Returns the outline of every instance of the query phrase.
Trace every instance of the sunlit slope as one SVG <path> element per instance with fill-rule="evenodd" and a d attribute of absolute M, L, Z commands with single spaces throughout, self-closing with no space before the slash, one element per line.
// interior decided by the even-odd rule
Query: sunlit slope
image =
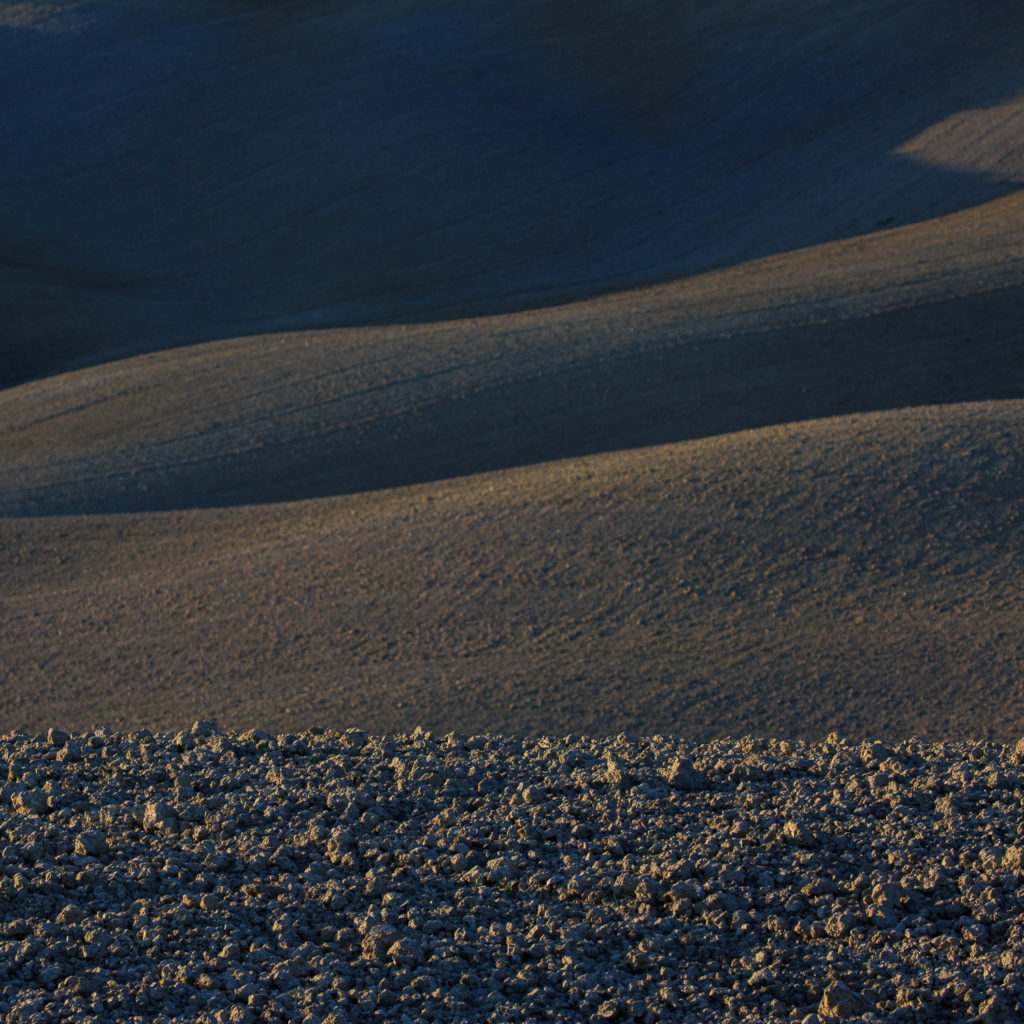
<path fill-rule="evenodd" d="M 1022 620 L 1024 613 L 1024 403 L 1007 401 L 858 415 L 517 469 L 394 491 L 287 505 L 127 516 L 0 520 L 5 727 L 86 726 L 99 721 L 173 729 L 210 713 L 229 724 L 282 728 L 314 723 L 395 730 L 421 723 L 440 729 L 559 733 L 568 731 L 821 736 L 833 728 L 852 734 L 1019 737 L 1024 731 Z"/>
<path fill-rule="evenodd" d="M 280 501 L 387 487 L 586 453 L 698 437 L 769 424 L 864 410 L 1024 396 L 1024 264 L 1019 219 L 1024 199 L 1020 193 L 977 209 L 908 228 L 793 253 L 651 289 L 554 309 L 449 323 L 241 339 L 152 354 L 0 392 L 1 513 L 11 515 L 140 510 Z"/>
<path fill-rule="evenodd" d="M 1023 182 L 1024 11 L 1015 0 L 970 4 L 957 0 L 828 0 L 816 4 L 607 0 L 567 5 L 535 0 L 510 5 L 492 0 L 268 3 L 239 0 L 86 0 L 0 5 L 0 302 L 4 315 L 0 384 L 132 352 L 257 332 L 491 313 L 662 280 L 952 212 L 997 197 Z"/>

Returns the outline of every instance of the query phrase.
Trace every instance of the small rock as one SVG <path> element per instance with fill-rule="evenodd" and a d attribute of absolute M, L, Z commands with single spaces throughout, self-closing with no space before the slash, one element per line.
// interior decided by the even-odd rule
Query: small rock
<path fill-rule="evenodd" d="M 610 755 L 606 762 L 606 769 L 604 775 L 605 781 L 620 789 L 624 789 L 633 785 L 637 779 L 628 764 L 620 759 Z"/>
<path fill-rule="evenodd" d="M 103 835 L 99 831 L 90 830 L 81 833 L 76 837 L 75 846 L 75 852 L 81 856 L 99 857 L 108 852 L 108 845 Z"/>
<path fill-rule="evenodd" d="M 362 937 L 361 946 L 363 957 L 372 962 L 379 962 L 383 960 L 391 948 L 401 941 L 402 936 L 395 928 L 385 925 L 376 925 L 369 928 Z"/>
<path fill-rule="evenodd" d="M 1024 736 L 1018 740 L 1014 748 L 1012 759 L 1015 763 L 1020 764 L 1024 763 Z"/>
<path fill-rule="evenodd" d="M 1019 1018 L 1015 1015 L 1010 1004 L 1000 991 L 997 991 L 979 1005 L 979 1021 L 983 1024 L 1016 1024 Z"/>
<path fill-rule="evenodd" d="M 661 902 L 665 897 L 665 888 L 660 881 L 650 876 L 645 876 L 640 879 L 635 892 L 636 897 L 639 902 L 653 905 Z"/>
<path fill-rule="evenodd" d="M 346 730 L 344 734 L 344 738 L 349 748 L 361 749 L 368 741 L 368 735 L 366 731 L 355 727 Z"/>
<path fill-rule="evenodd" d="M 174 737 L 172 742 L 175 748 L 179 751 L 185 751 L 193 749 L 196 745 L 195 738 L 193 733 L 179 732 Z M 196 723 L 198 726 L 200 723 Z"/>
<path fill-rule="evenodd" d="M 69 738 L 57 754 L 57 760 L 63 763 L 80 761 L 83 756 L 82 746 L 79 740 L 73 738 Z"/>
<path fill-rule="evenodd" d="M 219 733 L 219 728 L 215 720 L 201 720 L 195 722 L 190 730 L 191 734 L 194 738 L 199 738 L 208 737 Z"/>
<path fill-rule="evenodd" d="M 70 735 L 65 731 L 55 728 L 50 728 L 47 734 L 47 742 L 51 747 L 60 748 L 64 746 L 70 738 Z"/>
<path fill-rule="evenodd" d="M 687 758 L 677 758 L 672 760 L 663 776 L 669 784 L 680 791 L 689 792 L 698 792 L 707 788 L 707 778 L 695 768 L 692 761 Z"/>
<path fill-rule="evenodd" d="M 1024 864 L 1024 850 L 1021 846 L 1013 845 L 1006 849 L 1002 858 L 1001 866 L 1004 871 L 1018 874 L 1022 873 L 1022 864 Z"/>
<path fill-rule="evenodd" d="M 425 958 L 422 946 L 406 935 L 388 947 L 386 954 L 387 959 L 393 963 L 408 966 L 415 966 L 421 964 Z"/>
<path fill-rule="evenodd" d="M 818 845 L 818 840 L 815 834 L 804 824 L 794 821 L 787 821 L 783 828 L 783 835 L 788 843 L 804 848 L 810 848 Z"/>
<path fill-rule="evenodd" d="M 847 1019 L 861 1015 L 873 1009 L 869 1001 L 859 994 L 855 993 L 842 983 L 834 983 L 825 989 L 818 1007 L 818 1014 L 823 1017 Z"/>
<path fill-rule="evenodd" d="M 48 806 L 45 794 L 37 790 L 22 790 L 13 794 L 11 799 L 14 810 L 19 814 L 26 815 L 42 815 L 47 812 Z"/>
<path fill-rule="evenodd" d="M 858 923 L 858 919 L 854 913 L 846 912 L 835 915 L 828 919 L 825 925 L 826 934 L 834 938 L 842 938 L 849 934 Z"/>
<path fill-rule="evenodd" d="M 892 884 L 880 884 L 875 885 L 871 891 L 870 902 L 875 906 L 882 908 L 891 908 L 899 905 L 901 901 L 903 893 L 899 886 Z"/>
<path fill-rule="evenodd" d="M 178 826 L 178 816 L 169 806 L 162 802 L 154 802 L 146 803 L 143 813 L 142 825 L 147 831 L 156 832 L 168 832 L 176 830 Z"/>

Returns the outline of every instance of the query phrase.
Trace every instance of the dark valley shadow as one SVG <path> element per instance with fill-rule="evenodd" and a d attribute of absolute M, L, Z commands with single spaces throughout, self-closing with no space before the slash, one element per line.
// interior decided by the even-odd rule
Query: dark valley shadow
<path fill-rule="evenodd" d="M 1024 93 L 1024 62 L 1018 60 L 1024 13 L 1017 3 L 966 4 L 949 0 L 817 4 L 802 14 L 790 1 L 715 4 L 603 0 L 579 7 L 538 0 L 512 6 L 493 3 L 173 3 L 153 0 L 138 4 L 68 4 L 61 14 L 27 21 L 21 4 L 0 12 L 0 386 L 117 356 L 256 332 L 428 320 L 525 308 L 655 281 L 938 215 L 991 199 L 1024 181 L 1024 158 L 1012 151 L 983 173 L 904 159 L 895 150 L 960 110 L 988 107 Z"/>
<path fill-rule="evenodd" d="M 608 325 L 546 320 L 482 342 L 471 332 L 425 328 L 422 337 L 382 328 L 374 346 L 330 332 L 318 337 L 255 338 L 191 349 L 194 361 L 173 354 L 126 364 L 122 371 L 21 392 L 21 403 L 0 403 L 0 431 L 8 436 L 0 515 L 53 515 L 182 509 L 290 501 L 399 486 L 595 453 L 708 437 L 769 425 L 869 411 L 948 403 L 1024 398 L 1020 340 L 1024 333 L 1024 285 L 867 314 L 780 326 L 666 330 L 619 318 Z M 621 347 L 595 335 L 630 335 Z"/>

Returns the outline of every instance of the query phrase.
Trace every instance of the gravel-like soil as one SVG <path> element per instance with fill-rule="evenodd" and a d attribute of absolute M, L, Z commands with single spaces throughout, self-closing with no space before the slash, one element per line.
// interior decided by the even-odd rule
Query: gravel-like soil
<path fill-rule="evenodd" d="M 290 735 L 226 734 L 204 721 L 185 734 L 13 734 L 0 739 L 5 771 L 0 834 L 0 1021 L 270 1021 L 688 1021 L 759 1020 L 1010 1021 L 1023 1013 L 1024 743 L 853 743 L 833 734 L 822 744 L 744 738 L 698 745 L 666 737 L 527 739 L 429 734 L 370 737 L 358 730 Z"/>

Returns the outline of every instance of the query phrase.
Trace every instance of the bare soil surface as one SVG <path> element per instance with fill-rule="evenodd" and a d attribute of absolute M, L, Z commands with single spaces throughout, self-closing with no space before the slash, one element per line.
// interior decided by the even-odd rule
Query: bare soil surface
<path fill-rule="evenodd" d="M 380 0 L 374 4 L 251 0 L 29 0 L 0 6 L 0 299 L 5 310 L 0 385 L 135 352 L 283 329 L 419 321 L 528 308 L 683 276 L 956 212 L 1008 194 L 1023 182 L 1021 16 L 1017 0 L 990 0 L 981 7 L 958 0 L 825 0 L 812 6 L 781 0 L 703 5 L 665 0 L 597 0 L 565 11 L 546 1 Z"/>
<path fill-rule="evenodd" d="M 488 1021 L 1015 1022 L 1023 1019 L 1024 706 L 1024 12 L 1018 0 L 759 0 L 755 2 L 335 0 L 29 0 L 0 4 L 0 1024 Z"/>
<path fill-rule="evenodd" d="M 668 446 L 601 455 L 394 490 L 286 505 L 124 515 L 1 520 L 6 698 L 10 723 L 39 731 L 55 720 L 80 730 L 98 722 L 173 729 L 195 708 L 215 711 L 235 728 L 361 722 L 380 732 L 424 726 L 524 732 L 663 732 L 698 738 L 748 733 L 813 737 L 834 730 L 891 738 L 916 734 L 1009 739 L 1024 731 L 1021 647 L 1024 481 L 1020 402 L 1008 401 L 869 414 L 776 427 Z"/>
<path fill-rule="evenodd" d="M 7 768 L 0 847 L 0 1013 L 5 1021 L 345 1022 L 396 1021 L 786 1022 L 1009 1023 L 1022 1015 L 1023 745 L 853 742 L 835 734 L 818 743 L 747 739 L 699 744 L 658 735 L 532 739 L 415 732 L 381 737 L 356 729 L 299 734 L 225 733 L 207 720 L 173 734 L 97 730 L 0 737 L 0 756 Z"/>
<path fill-rule="evenodd" d="M 727 735 L 1014 738 L 1024 732 L 1022 467 L 1024 252 L 1022 14 L 1015 4 L 831 2 L 806 10 L 782 0 L 740 5 L 598 2 L 581 11 L 434 2 L 268 5 L 69 2 L 5 4 L 1 11 L 0 300 L 5 311 L 0 373 L 0 727 L 174 729 L 214 715 L 230 728 L 460 729 L 466 732 Z"/>

